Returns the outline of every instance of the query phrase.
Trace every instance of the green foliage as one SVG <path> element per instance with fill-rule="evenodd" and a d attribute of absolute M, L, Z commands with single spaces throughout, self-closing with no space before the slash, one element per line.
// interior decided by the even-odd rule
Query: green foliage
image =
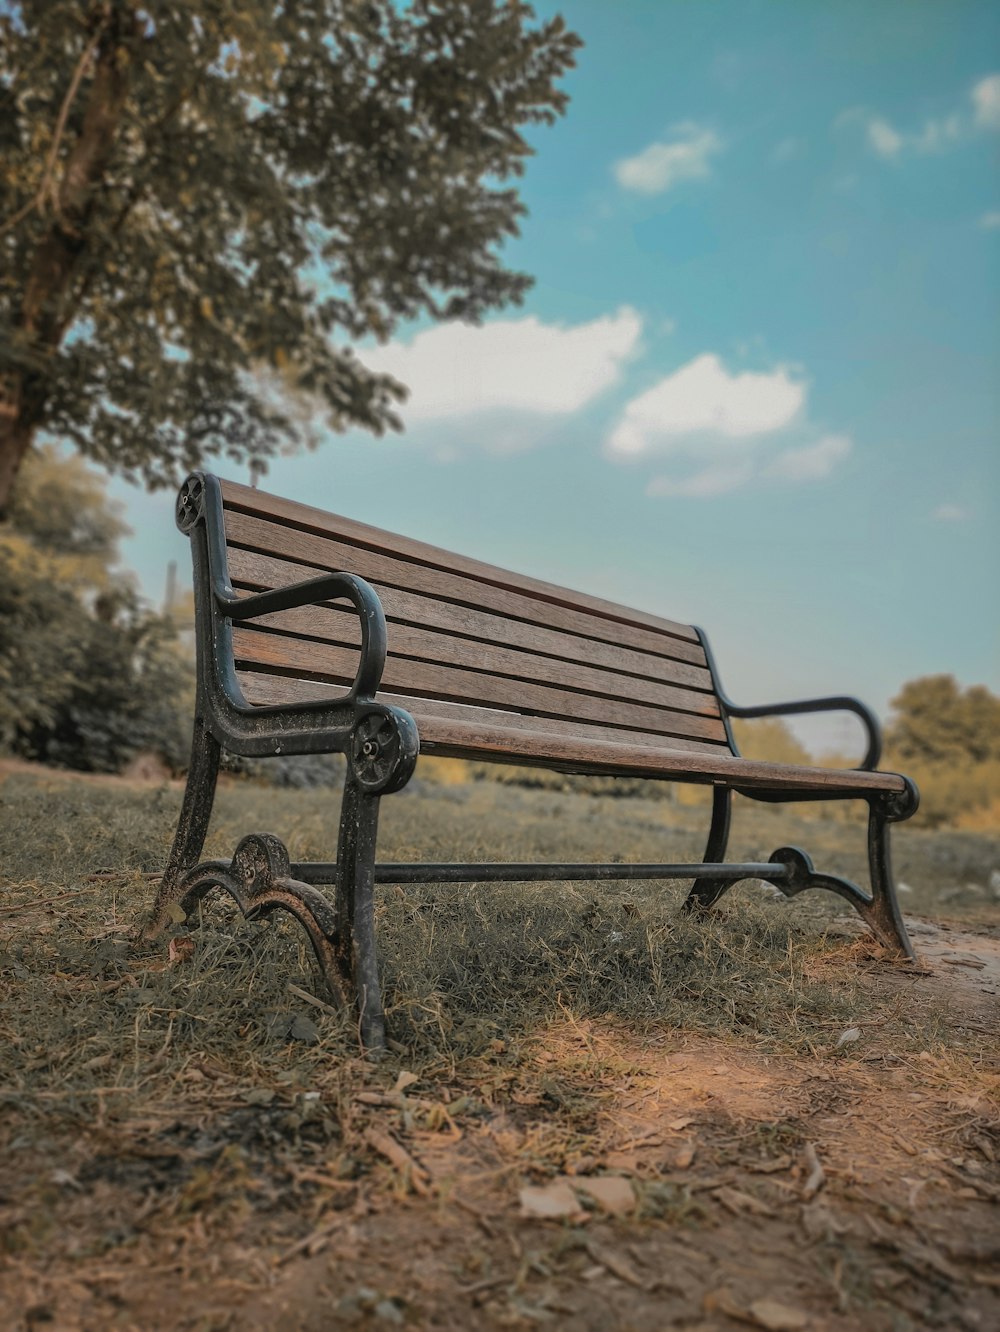
<path fill-rule="evenodd" d="M 0 12 L 0 507 L 21 454 L 39 427 L 74 442 L 87 457 L 151 485 L 169 484 L 213 453 L 240 462 L 272 456 L 294 438 L 295 424 L 257 373 L 263 366 L 323 402 L 331 427 L 397 428 L 402 385 L 366 370 L 344 342 L 389 337 L 400 321 L 422 316 L 473 320 L 522 296 L 531 280 L 502 266 L 499 250 L 525 211 L 509 181 L 521 175 L 531 148 L 522 130 L 555 121 L 568 100 L 558 86 L 580 43 L 558 17 L 539 24 L 522 0 L 339 0 L 197 0 L 183 4 L 125 0 L 12 0 Z"/>
<path fill-rule="evenodd" d="M 913 775 L 921 790 L 921 818 L 929 824 L 990 822 L 1000 810 L 1000 700 L 982 685 L 962 688 L 951 675 L 941 674 L 907 682 L 893 701 L 894 717 L 886 735 L 888 764 Z"/>
<path fill-rule="evenodd" d="M 922 763 L 984 762 L 994 758 L 1000 759 L 1000 700 L 984 686 L 978 685 L 962 689 L 953 676 L 941 674 L 907 682 L 893 701 L 894 719 L 887 736 L 890 747 L 903 761 Z"/>
<path fill-rule="evenodd" d="M 110 568 L 123 527 L 104 496 L 102 484 L 77 460 L 64 460 L 51 449 L 30 455 L 21 475 L 10 522 L 0 533 L 0 745 L 22 756 L 84 770 L 115 771 L 139 750 L 156 750 L 175 768 L 185 761 L 191 670 L 178 648 L 172 622 L 143 608 L 132 585 Z"/>

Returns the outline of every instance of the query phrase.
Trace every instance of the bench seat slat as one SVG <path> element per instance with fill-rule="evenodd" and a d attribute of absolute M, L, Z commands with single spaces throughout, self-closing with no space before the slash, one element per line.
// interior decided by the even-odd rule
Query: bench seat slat
<path fill-rule="evenodd" d="M 534 717 L 510 715 L 487 710 L 386 693 L 378 695 L 381 701 L 406 708 L 414 715 L 420 732 L 422 753 L 513 763 L 544 763 L 595 771 L 664 778 L 676 777 L 706 784 L 721 780 L 746 789 L 868 795 L 874 791 L 901 792 L 906 785 L 898 774 L 790 766 L 734 757 L 725 745 Z M 324 686 L 311 682 L 240 672 L 240 680 L 249 701 L 282 703 L 303 702 L 321 696 Z"/>
<path fill-rule="evenodd" d="M 543 729 L 546 734 L 614 741 L 635 749 L 664 748 L 664 737 L 652 733 L 555 718 L 544 718 L 403 694 L 380 691 L 376 698 L 383 703 L 404 708 L 415 717 L 422 738 L 433 744 L 439 724 L 455 721 L 486 725 L 493 729 L 500 728 L 533 739 Z M 332 701 L 344 694 L 344 689 L 319 682 L 240 669 L 237 673 L 246 700 L 254 705 L 303 703 L 325 698 Z M 670 737 L 670 749 L 728 755 L 730 751 L 724 743 L 686 737 Z"/>
<path fill-rule="evenodd" d="M 381 601 L 389 624 L 407 624 L 437 631 L 454 638 L 533 652 L 559 661 L 586 662 L 592 666 L 621 674 L 709 691 L 714 687 L 708 668 L 672 659 L 480 611 L 473 608 L 406 591 L 369 579 Z M 300 582 L 316 575 L 315 566 L 304 566 L 231 546 L 228 552 L 231 578 L 238 591 L 257 592 Z M 324 617 L 333 613 L 327 608 L 304 607 L 256 621 L 314 637 L 325 638 Z M 360 642 L 360 630 L 354 624 L 352 642 Z"/>
<path fill-rule="evenodd" d="M 224 503 L 227 509 L 275 519 L 282 525 L 292 525 L 304 531 L 335 537 L 374 552 L 387 552 L 425 567 L 456 572 L 471 580 L 522 594 L 559 606 L 578 608 L 616 623 L 640 626 L 670 634 L 697 644 L 697 637 L 692 628 L 657 616 L 503 569 L 321 510 L 224 479 L 221 483 Z"/>
<path fill-rule="evenodd" d="M 491 730 L 481 724 L 458 721 L 439 722 L 422 748 L 428 753 L 465 755 L 473 745 L 478 756 L 498 761 L 537 762 L 577 768 L 586 772 L 620 772 L 625 769 L 638 776 L 665 777 L 672 775 L 707 785 L 723 779 L 727 785 L 761 791 L 835 793 L 842 796 L 855 791 L 860 797 L 875 791 L 902 792 L 905 788 L 903 777 L 893 773 L 823 769 L 770 763 L 734 757 L 728 752 L 718 755 L 679 751 L 666 745 L 661 749 L 639 749 L 617 742 L 538 733 L 536 737 L 512 734 L 506 729 Z"/>
<path fill-rule="evenodd" d="M 344 542 L 266 521 L 227 509 L 225 519 L 228 544 L 310 566 L 314 577 L 317 571 L 344 571 L 358 574 L 371 583 L 382 584 L 499 615 L 702 666 L 706 665 L 704 650 L 691 630 L 693 640 L 597 615 L 585 607 L 556 603 L 449 571 L 415 563 L 375 551 L 361 550 Z"/>
<path fill-rule="evenodd" d="M 720 719 L 573 691 L 455 666 L 447 666 L 394 656 L 390 651 L 381 682 L 386 689 L 555 716 L 614 723 L 667 735 L 688 735 L 725 741 L 725 729 Z M 357 652 L 329 644 L 289 637 L 240 625 L 233 629 L 233 652 L 238 667 L 266 666 L 290 674 L 337 683 L 350 683 L 357 668 Z M 709 696 L 685 693 L 685 698 L 705 698 Z"/>

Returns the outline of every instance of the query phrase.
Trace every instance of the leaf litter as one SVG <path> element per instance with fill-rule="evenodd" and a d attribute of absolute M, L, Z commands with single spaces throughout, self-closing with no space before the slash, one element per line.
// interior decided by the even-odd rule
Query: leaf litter
<path fill-rule="evenodd" d="M 33 879 L 10 880 L 0 921 L 4 977 L 0 1213 L 5 1239 L 0 1295 L 22 1321 L 104 1327 L 118 1309 L 142 1327 L 300 1328 L 342 1320 L 454 1325 L 691 1326 L 718 1315 L 751 1326 L 837 1332 L 902 1327 L 932 1305 L 941 1326 L 1000 1322 L 1000 1292 L 989 1282 L 1000 1154 L 991 952 L 982 967 L 925 968 L 909 976 L 884 965 L 868 940 L 816 933 L 816 916 L 781 914 L 736 894 L 716 925 L 673 924 L 678 899 L 632 884 L 598 906 L 582 892 L 385 895 L 379 907 L 396 1049 L 378 1066 L 360 1057 L 352 1026 L 323 999 L 300 937 L 282 926 L 250 926 L 209 905 L 197 931 L 179 930 L 151 955 L 132 952 L 126 941 L 154 885 L 139 876 L 96 879 L 40 911 L 23 910 L 40 892 Z M 485 830 L 550 810 L 560 838 L 585 842 L 596 806 L 579 797 L 485 789 L 471 786 L 467 802 Z M 122 789 L 80 823 L 79 847 L 102 846 L 98 864 L 116 863 L 107 838 L 168 840 L 175 811 L 150 821 L 150 796 Z M 633 835 L 670 841 L 672 811 L 640 801 L 608 808 L 608 819 L 639 819 Z M 400 801 L 396 837 L 415 847 L 431 823 L 419 794 Z M 254 817 L 252 790 L 223 791 L 221 842 Z M 559 1191 L 573 1210 L 545 1217 L 521 1214 L 525 1190 Z M 971 955 L 990 939 L 953 930 L 941 947 Z M 79 870 L 46 870 L 49 895 Z M 942 1009 L 946 971 L 962 1000 Z M 37 798 L 29 781 L 13 803 L 23 812 Z M 612 928 L 622 935 L 609 971 L 605 943 Z M 800 841 L 831 835 L 814 823 Z M 268 823 L 282 801 L 267 793 Z M 299 803 L 295 826 L 312 836 Z M 836 1042 L 855 1028 L 866 1040 Z"/>

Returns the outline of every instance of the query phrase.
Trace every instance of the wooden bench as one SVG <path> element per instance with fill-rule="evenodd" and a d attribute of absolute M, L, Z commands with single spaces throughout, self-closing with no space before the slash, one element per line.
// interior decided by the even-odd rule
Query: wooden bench
<path fill-rule="evenodd" d="M 914 956 L 896 901 L 889 852 L 889 824 L 913 815 L 919 798 L 909 778 L 876 770 L 880 752 L 879 724 L 867 708 L 847 696 L 750 708 L 735 706 L 722 692 L 706 637 L 700 630 L 512 573 L 201 472 L 187 479 L 177 501 L 177 524 L 192 539 L 199 684 L 190 770 L 173 851 L 145 934 L 153 938 L 178 902 L 188 911 L 209 890 L 221 886 L 249 916 L 282 907 L 302 921 L 337 1001 L 358 1004 L 363 1043 L 371 1049 L 385 1041 L 373 923 L 375 883 L 692 878 L 688 908 L 708 909 L 733 883 L 750 877 L 768 881 L 790 896 L 810 887 L 827 888 L 850 901 L 888 950 Z M 388 864 L 375 861 L 379 798 L 404 787 L 420 752 L 583 772 L 711 784 L 714 809 L 703 863 L 694 864 Z M 292 864 L 280 840 L 264 833 L 243 838 L 232 861 L 199 862 L 213 801 L 221 747 L 244 757 L 342 751 L 348 760 L 335 862 Z M 840 877 L 815 872 L 805 852 L 783 846 L 765 863 L 724 864 L 733 791 L 764 801 L 862 799 L 869 805 L 870 893 Z M 729 719 L 845 708 L 862 718 L 869 746 L 861 767 L 843 772 L 740 758 Z"/>

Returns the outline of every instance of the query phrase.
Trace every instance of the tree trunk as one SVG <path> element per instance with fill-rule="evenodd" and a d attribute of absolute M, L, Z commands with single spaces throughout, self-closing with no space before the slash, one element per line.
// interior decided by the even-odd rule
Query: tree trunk
<path fill-rule="evenodd" d="M 19 419 L 17 415 L 6 410 L 6 403 L 0 403 L 0 519 L 5 518 L 11 494 L 23 459 L 31 444 L 34 430 Z"/>
<path fill-rule="evenodd" d="M 6 515 L 14 482 L 37 428 L 43 423 L 50 391 L 49 378 L 59 347 L 77 312 L 79 296 L 78 278 L 81 262 L 92 245 L 91 228 L 98 196 L 113 152 L 128 89 L 128 62 L 119 54 L 126 27 L 136 32 L 136 16 L 111 8 L 97 51 L 93 78 L 79 134 L 68 153 L 50 224 L 44 231 L 30 263 L 20 306 L 12 325 L 12 362 L 0 381 L 0 519 Z M 50 205 L 41 197 L 36 205 L 41 211 Z M 30 213 L 22 225 L 31 226 Z"/>

